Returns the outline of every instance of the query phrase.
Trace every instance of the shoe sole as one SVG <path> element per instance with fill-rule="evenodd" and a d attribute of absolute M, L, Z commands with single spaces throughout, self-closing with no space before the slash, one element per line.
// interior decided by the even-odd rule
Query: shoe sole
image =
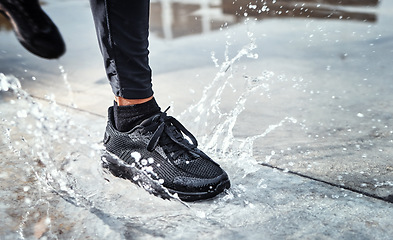
<path fill-rule="evenodd" d="M 214 197 L 226 190 L 230 188 L 230 183 L 229 179 L 219 183 L 216 187 L 217 188 L 210 190 L 212 191 L 204 192 L 182 192 L 167 188 L 169 189 L 167 190 L 173 194 L 177 194 L 179 198 L 183 201 L 188 202 L 192 202 L 196 201 L 209 199 Z"/>
<path fill-rule="evenodd" d="M 101 156 L 102 163 L 103 167 L 107 169 L 115 176 L 121 178 L 126 179 L 138 185 L 146 190 L 153 195 L 158 196 L 164 199 L 169 199 L 178 197 L 181 200 L 187 202 L 192 202 L 196 201 L 209 199 L 214 197 L 226 190 L 230 188 L 230 182 L 228 178 L 219 183 L 215 188 L 208 191 L 200 192 L 185 192 L 179 191 L 165 187 L 156 180 L 153 179 L 144 172 L 135 167 L 133 167 L 120 159 L 115 155 L 105 150 L 104 150 Z"/>

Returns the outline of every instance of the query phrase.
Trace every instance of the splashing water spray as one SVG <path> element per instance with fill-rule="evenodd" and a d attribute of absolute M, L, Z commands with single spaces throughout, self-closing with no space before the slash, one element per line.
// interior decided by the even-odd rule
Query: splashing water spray
<path fill-rule="evenodd" d="M 213 52 L 212 57 L 213 61 L 219 69 L 214 79 L 204 90 L 201 99 L 182 113 L 180 117 L 195 123 L 196 132 L 205 132 L 201 141 L 203 149 L 224 161 L 228 159 L 238 167 L 244 170 L 244 177 L 248 174 L 257 171 L 260 167 L 259 163 L 253 158 L 253 146 L 256 139 L 264 137 L 277 128 L 282 126 L 286 123 L 297 123 L 296 119 L 292 117 L 285 117 L 277 123 L 269 126 L 264 132 L 244 138 L 234 137 L 233 130 L 239 116 L 246 108 L 246 102 L 252 94 L 258 93 L 259 89 L 269 91 L 267 81 L 268 83 L 275 74 L 266 70 L 261 76 L 251 78 L 246 76 L 243 77 L 246 85 L 243 91 L 237 99 L 232 109 L 225 113 L 220 109 L 220 105 L 225 89 L 229 87 L 233 88 L 232 82 L 234 78 L 231 68 L 243 57 L 254 59 L 258 59 L 258 54 L 252 52 L 257 48 L 252 32 L 247 33 L 250 40 L 249 44 L 245 46 L 231 59 L 228 56 L 230 44 L 227 43 L 225 53 L 225 61 L 220 65 L 215 57 Z"/>
<path fill-rule="evenodd" d="M 34 174 L 38 181 L 40 189 L 54 192 L 73 205 L 82 207 L 91 211 L 111 212 L 111 215 L 125 217 L 123 212 L 115 213 L 110 209 L 106 209 L 103 203 L 109 199 L 100 199 L 95 195 L 101 195 L 105 188 L 98 185 L 92 189 L 86 189 L 75 174 L 76 162 L 80 161 L 81 156 L 88 154 L 90 168 L 94 169 L 92 178 L 106 183 L 106 176 L 99 159 L 102 149 L 102 144 L 91 138 L 89 130 L 75 124 L 64 107 L 57 105 L 53 96 L 47 97 L 46 101 L 40 101 L 32 97 L 21 88 L 21 84 L 17 78 L 0 74 L 0 92 L 12 93 L 9 103 L 14 106 L 6 116 L 11 116 L 11 120 L 2 117 L 3 142 L 8 146 L 9 151 L 14 153 Z M 229 44 L 226 45 L 225 60 L 219 65 L 218 60 L 211 56 L 219 70 L 210 84 L 204 89 L 201 99 L 196 104 L 191 106 L 180 115 L 181 119 L 195 123 L 196 131 L 204 133 L 201 139 L 201 145 L 205 151 L 229 165 L 243 170 L 245 176 L 258 170 L 261 166 L 253 157 L 253 145 L 256 139 L 264 137 L 271 132 L 287 123 L 296 123 L 296 119 L 289 117 L 285 117 L 280 121 L 271 125 L 261 133 L 243 138 L 235 137 L 233 131 L 239 116 L 246 108 L 246 102 L 251 95 L 263 90 L 267 91 L 267 83 L 274 74 L 266 71 L 262 76 L 250 78 L 244 76 L 245 84 L 244 91 L 240 93 L 235 103 L 229 111 L 224 112 L 220 107 L 225 89 L 232 87 L 233 75 L 232 71 L 233 67 L 241 58 L 246 57 L 255 59 L 259 56 L 252 51 L 256 48 L 255 40 L 249 32 L 250 43 L 242 48 L 233 58 L 229 58 Z M 146 176 L 142 174 L 135 182 L 150 193 L 161 192 L 168 192 L 159 185 L 152 182 L 146 186 Z M 71 91 L 64 68 L 60 66 L 60 71 L 69 90 Z M 47 200 L 41 199 L 29 206 L 33 207 L 38 204 L 49 204 Z M 20 225 L 19 234 L 22 239 L 25 220 Z M 72 151 L 64 152 L 64 149 L 76 149 Z M 24 218 L 28 218 L 29 214 L 25 214 Z M 76 106 L 71 102 L 72 107 Z"/>

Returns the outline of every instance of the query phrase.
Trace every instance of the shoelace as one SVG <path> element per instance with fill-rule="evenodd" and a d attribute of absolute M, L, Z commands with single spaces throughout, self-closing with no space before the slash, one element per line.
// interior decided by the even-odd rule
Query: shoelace
<path fill-rule="evenodd" d="M 167 147 L 168 151 L 174 153 L 172 157 L 175 159 L 185 152 L 188 151 L 194 152 L 194 149 L 196 149 L 198 144 L 196 139 L 179 121 L 172 117 L 167 115 L 168 107 L 165 111 L 160 114 L 155 121 L 158 126 L 148 144 L 147 149 L 149 151 L 154 151 L 161 139 L 161 144 Z M 183 137 L 182 133 L 189 137 L 192 142 L 192 144 L 187 140 Z"/>

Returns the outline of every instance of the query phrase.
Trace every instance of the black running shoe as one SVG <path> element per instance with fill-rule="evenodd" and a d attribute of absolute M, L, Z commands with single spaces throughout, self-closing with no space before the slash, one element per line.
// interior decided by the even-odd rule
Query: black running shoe
<path fill-rule="evenodd" d="M 180 199 L 184 201 L 194 201 L 213 197 L 230 187 L 230 182 L 228 176 L 221 167 L 200 150 L 197 147 L 197 142 L 194 136 L 182 125 L 173 117 L 167 116 L 166 111 L 151 117 L 147 119 L 128 132 L 120 132 L 116 130 L 114 126 L 113 107 L 109 107 L 109 118 L 104 139 L 104 144 L 107 153 L 103 159 L 106 166 L 114 175 L 128 179 L 134 182 L 140 178 L 132 168 L 137 169 L 153 180 L 154 182 L 162 184 L 171 194 L 177 194 Z M 190 138 L 192 143 L 185 139 L 183 134 Z"/>
<path fill-rule="evenodd" d="M 65 44 L 60 33 L 55 25 L 52 21 L 41 8 L 37 0 L 0 0 L 0 12 L 4 14 L 8 18 L 9 18 L 13 26 L 14 31 L 20 43 L 29 51 L 38 56 L 49 59 L 58 58 L 65 53 Z"/>

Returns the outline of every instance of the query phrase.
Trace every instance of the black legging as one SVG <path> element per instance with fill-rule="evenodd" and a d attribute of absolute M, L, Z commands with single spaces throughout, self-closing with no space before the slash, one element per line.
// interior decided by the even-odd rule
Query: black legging
<path fill-rule="evenodd" d="M 90 0 L 93 15 L 98 39 L 100 47 L 104 60 L 107 75 L 111 85 L 114 95 L 129 99 L 138 99 L 147 98 L 153 95 L 151 79 L 151 70 L 149 66 L 148 55 L 149 16 L 150 4 L 150 0 Z"/>

